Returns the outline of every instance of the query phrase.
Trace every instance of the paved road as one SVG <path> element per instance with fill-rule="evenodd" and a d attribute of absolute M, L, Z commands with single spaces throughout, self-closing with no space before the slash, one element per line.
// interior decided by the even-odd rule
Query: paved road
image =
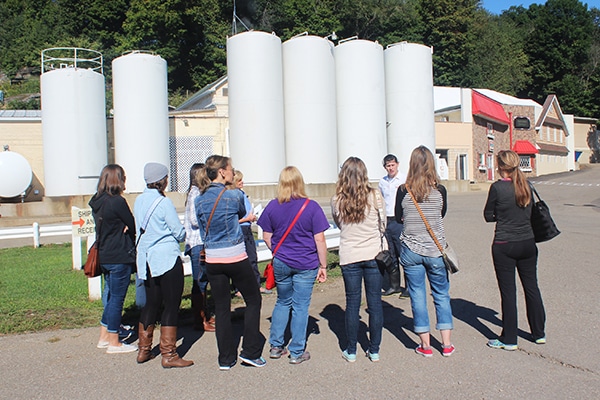
<path fill-rule="evenodd" d="M 600 393 L 600 364 L 596 335 L 600 329 L 600 319 L 598 315 L 600 280 L 599 257 L 600 223 L 600 167 L 536 179 L 538 191 L 548 203 L 562 234 L 551 242 L 540 244 L 539 280 L 546 307 L 548 345 L 530 343 L 521 292 L 519 303 L 521 332 L 518 351 L 510 352 L 486 348 L 486 340 L 499 332 L 499 298 L 490 257 L 490 246 L 494 225 L 484 223 L 482 215 L 486 192 L 450 193 L 446 223 L 448 238 L 462 258 L 461 272 L 450 279 L 455 328 L 452 339 L 458 350 L 447 360 L 439 354 L 440 344 L 434 340 L 435 356 L 426 360 L 413 352 L 419 338 L 411 332 L 410 301 L 385 297 L 385 323 L 380 363 L 372 363 L 362 356 L 353 364 L 346 363 L 340 356 L 343 335 L 343 283 L 337 279 L 316 286 L 312 302 L 308 350 L 313 354 L 310 361 L 294 367 L 283 360 L 268 360 L 266 367 L 259 369 L 237 365 L 228 373 L 217 370 L 215 336 L 181 329 L 180 351 L 197 363 L 192 367 L 180 370 L 162 370 L 159 359 L 140 365 L 135 364 L 135 355 L 109 355 L 95 348 L 97 328 L 79 329 L 0 337 L 0 399 L 98 399 L 115 398 L 138 399 L 168 398 L 253 399 L 338 399 L 404 398 L 411 399 L 597 399 Z M 274 296 L 264 296 L 262 331 L 267 334 Z M 369 318 L 362 309 L 363 321 Z"/>

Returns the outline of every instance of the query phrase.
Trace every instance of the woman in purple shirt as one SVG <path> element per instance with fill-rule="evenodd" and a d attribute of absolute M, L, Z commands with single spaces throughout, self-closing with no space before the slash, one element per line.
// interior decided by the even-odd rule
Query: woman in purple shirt
<path fill-rule="evenodd" d="M 284 343 L 284 334 L 291 314 L 290 328 L 292 337 L 289 343 L 289 364 L 299 364 L 310 359 L 310 354 L 305 349 L 309 307 L 315 279 L 324 283 L 327 277 L 326 266 L 326 256 L 327 250 L 324 233 L 329 228 L 329 224 L 322 209 L 319 204 L 307 198 L 303 177 L 297 167 L 287 166 L 280 174 L 277 198 L 270 201 L 258 220 L 258 225 L 263 229 L 265 242 L 271 250 L 275 249 L 299 212 L 304 207 L 297 221 L 279 247 L 273 260 L 273 265 L 277 289 L 277 300 L 273 311 L 269 341 L 271 346 L 270 358 L 277 359 L 288 353 Z"/>

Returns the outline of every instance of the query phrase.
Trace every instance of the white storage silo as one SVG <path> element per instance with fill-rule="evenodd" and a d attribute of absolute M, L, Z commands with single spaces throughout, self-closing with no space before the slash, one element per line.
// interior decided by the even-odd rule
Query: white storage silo
<path fill-rule="evenodd" d="M 100 171 L 107 162 L 107 141 L 105 99 L 105 81 L 102 71 L 102 55 L 93 50 L 70 48 L 53 48 L 42 51 L 41 95 L 45 196 L 62 196 L 92 194 L 96 191 Z"/>
<path fill-rule="evenodd" d="M 167 62 L 159 56 L 141 51 L 134 51 L 113 60 L 113 99 L 114 123 L 115 161 L 123 167 L 127 175 L 127 192 L 142 192 L 146 186 L 143 176 L 144 165 L 148 162 L 158 162 L 170 167 L 168 103 L 167 72 Z"/>
<path fill-rule="evenodd" d="M 299 168 L 306 183 L 334 183 L 337 179 L 338 166 L 337 151 L 335 74 L 335 63 L 333 53 L 333 44 L 324 38 L 313 36 L 298 36 L 283 43 L 283 67 L 286 162 Z"/>
<path fill-rule="evenodd" d="M 408 173 L 408 164 L 412 150 L 420 145 L 426 145 L 435 155 L 435 137 L 433 93 L 432 48 L 418 44 L 403 42 L 388 46 L 384 52 L 385 67 L 387 128 L 388 152 L 398 156 L 400 172 Z"/>
<path fill-rule="evenodd" d="M 382 160 L 387 153 L 385 95 L 385 77 L 383 51 L 382 46 L 375 42 L 364 40 L 350 40 L 339 43 L 335 48 L 336 82 L 337 98 L 337 125 L 338 157 L 340 165 L 350 156 L 355 156 L 361 158 L 367 167 L 370 180 L 377 180 L 383 175 Z"/>
<path fill-rule="evenodd" d="M 235 168 L 243 170 L 245 183 L 274 183 L 278 181 L 279 173 L 285 164 L 282 58 L 281 40 L 275 35 L 263 32 L 249 31 L 227 38 L 227 54 L 229 113 L 229 141 L 230 153 Z"/>

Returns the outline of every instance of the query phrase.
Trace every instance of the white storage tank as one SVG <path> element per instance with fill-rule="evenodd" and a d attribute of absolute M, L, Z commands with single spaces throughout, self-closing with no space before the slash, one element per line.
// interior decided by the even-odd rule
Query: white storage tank
<path fill-rule="evenodd" d="M 45 196 L 63 196 L 93 194 L 96 190 L 100 171 L 107 162 L 107 140 L 105 98 L 105 81 L 102 71 L 102 55 L 94 50 L 71 48 L 53 48 L 42 51 L 41 99 L 44 166 Z"/>
<path fill-rule="evenodd" d="M 382 46 L 375 42 L 364 40 L 340 41 L 335 48 L 336 79 L 337 99 L 337 124 L 338 158 L 341 165 L 349 156 L 355 156 L 361 158 L 367 167 L 370 180 L 378 180 L 384 173 L 382 166 L 382 159 L 387 153 L 385 94 L 385 76 L 383 52 Z"/>
<path fill-rule="evenodd" d="M 335 65 L 332 43 L 323 38 L 315 36 L 297 36 L 283 43 L 283 64 L 286 162 L 299 168 L 306 183 L 332 183 L 336 181 L 338 172 L 336 118 Z"/>
<path fill-rule="evenodd" d="M 9 150 L 0 152 L 0 197 L 9 198 L 15 197 L 24 194 L 31 184 L 33 174 L 31 167 L 26 159 L 20 154 Z"/>
<path fill-rule="evenodd" d="M 435 136 L 433 91 L 432 48 L 418 44 L 403 42 L 397 44 L 389 45 L 384 52 L 385 68 L 388 152 L 398 156 L 400 172 L 408 173 L 409 159 L 413 149 L 421 145 L 426 145 L 435 155 Z"/>
<path fill-rule="evenodd" d="M 276 35 L 257 31 L 249 31 L 227 38 L 227 54 L 229 113 L 229 139 L 230 153 L 234 167 L 244 172 L 245 183 L 277 183 L 280 170 L 285 166 L 284 120 L 283 101 L 282 53 L 281 41 Z"/>
<path fill-rule="evenodd" d="M 170 167 L 168 103 L 167 70 L 167 62 L 159 56 L 151 53 L 140 51 L 134 51 L 115 59 L 112 63 L 113 73 L 113 99 L 114 121 L 115 161 L 123 167 L 127 175 L 127 182 L 126 186 L 128 192 L 142 192 L 146 186 L 143 176 L 144 165 L 148 162 L 158 162 Z"/>

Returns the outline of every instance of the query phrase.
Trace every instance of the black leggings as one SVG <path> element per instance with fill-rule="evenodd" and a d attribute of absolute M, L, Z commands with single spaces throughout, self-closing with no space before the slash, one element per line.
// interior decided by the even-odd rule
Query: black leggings
<path fill-rule="evenodd" d="M 519 275 L 525 295 L 526 311 L 528 321 L 531 331 L 534 340 L 545 336 L 545 311 L 537 280 L 537 264 L 538 250 L 533 238 L 528 240 L 516 242 L 497 242 L 492 245 L 492 254 L 496 275 L 501 296 L 502 318 L 502 333 L 499 340 L 508 345 L 517 344 L 517 329 L 518 324 L 517 311 L 517 299 L 515 267 Z"/>
<path fill-rule="evenodd" d="M 146 303 L 141 312 L 140 321 L 146 330 L 149 325 L 155 325 L 160 309 L 164 304 L 164 308 L 160 320 L 162 326 L 177 326 L 178 322 L 178 316 L 184 284 L 184 280 L 183 265 L 180 257 L 177 257 L 174 267 L 161 276 L 155 277 L 151 277 L 149 268 L 147 265 L 147 278 L 144 283 L 147 298 Z"/>

